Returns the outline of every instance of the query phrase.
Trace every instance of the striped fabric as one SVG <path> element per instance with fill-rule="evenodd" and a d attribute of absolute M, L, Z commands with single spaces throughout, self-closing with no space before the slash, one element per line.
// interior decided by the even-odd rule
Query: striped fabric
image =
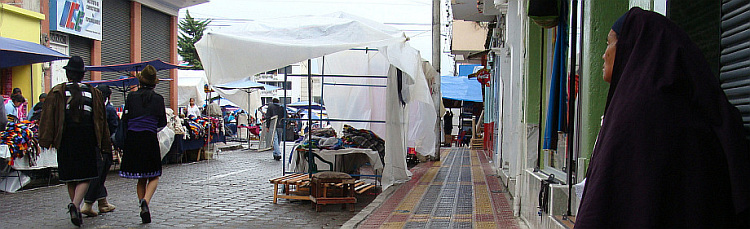
<path fill-rule="evenodd" d="M 93 101 L 93 97 L 91 92 L 91 88 L 90 88 L 85 84 L 80 83 L 78 84 L 81 89 L 83 108 L 84 112 L 82 114 L 85 118 L 92 117 L 93 111 L 93 106 L 92 108 Z M 66 113 L 71 109 L 70 104 L 72 99 L 72 95 L 70 90 L 70 86 L 74 83 L 69 82 L 65 84 L 67 85 L 65 93 L 66 97 Z"/>

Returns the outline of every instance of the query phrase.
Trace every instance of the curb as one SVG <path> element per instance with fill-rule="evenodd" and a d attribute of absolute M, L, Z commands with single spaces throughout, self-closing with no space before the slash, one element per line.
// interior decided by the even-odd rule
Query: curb
<path fill-rule="evenodd" d="M 355 228 L 362 222 L 371 214 L 381 206 L 386 200 L 392 196 L 395 191 L 399 189 L 403 184 L 394 184 L 378 195 L 379 196 L 364 208 L 357 214 L 341 226 L 341 228 L 351 229 Z"/>
<path fill-rule="evenodd" d="M 230 144 L 232 145 L 227 144 L 227 145 L 220 147 L 218 147 L 219 150 L 224 151 L 230 151 L 234 150 L 243 149 L 243 148 L 242 144 Z"/>

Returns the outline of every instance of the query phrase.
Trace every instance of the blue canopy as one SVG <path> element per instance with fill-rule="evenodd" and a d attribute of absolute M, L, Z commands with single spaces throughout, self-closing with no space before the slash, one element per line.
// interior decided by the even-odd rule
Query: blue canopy
<path fill-rule="evenodd" d="M 179 68 L 187 66 L 182 66 L 166 63 L 158 59 L 144 62 L 123 64 L 112 65 L 90 66 L 86 66 L 86 70 L 89 71 L 112 72 L 138 72 L 144 69 L 148 65 L 153 66 L 157 71 L 162 70 Z"/>
<path fill-rule="evenodd" d="M 297 102 L 286 104 L 287 107 L 292 107 L 300 109 L 306 109 L 311 108 L 314 110 L 326 109 L 321 104 L 313 102 L 311 106 L 310 105 L 308 101 L 299 101 Z"/>
<path fill-rule="evenodd" d="M 34 64 L 35 63 L 46 62 L 64 59 L 68 59 L 70 57 L 42 45 L 30 42 L 8 38 L 0 37 L 0 68 L 4 68 Z"/>
<path fill-rule="evenodd" d="M 441 87 L 442 97 L 448 99 L 465 101 L 478 102 L 483 102 L 482 85 L 475 78 L 471 79 L 465 76 L 441 76 Z"/>
<path fill-rule="evenodd" d="M 272 86 L 244 79 L 245 80 L 240 80 L 227 83 L 215 86 L 216 88 L 225 89 L 253 89 L 272 90 L 276 90 L 281 88 L 273 86 Z"/>
<path fill-rule="evenodd" d="M 135 77 L 130 77 L 122 76 L 121 78 L 117 79 L 109 80 L 89 81 L 85 81 L 82 83 L 86 83 L 91 85 L 95 87 L 99 85 L 106 85 L 112 87 L 116 87 L 121 90 L 125 90 L 127 87 L 132 86 L 138 85 L 139 83 L 138 79 Z M 171 79 L 158 79 L 161 81 L 171 81 Z"/>

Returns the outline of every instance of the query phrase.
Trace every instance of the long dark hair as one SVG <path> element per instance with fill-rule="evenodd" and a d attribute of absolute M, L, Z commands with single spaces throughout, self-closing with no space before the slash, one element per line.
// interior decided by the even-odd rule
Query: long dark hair
<path fill-rule="evenodd" d="M 152 99 L 154 94 L 156 94 L 154 91 L 155 86 L 153 85 L 149 85 L 141 83 L 140 86 L 139 91 L 142 91 L 141 97 L 142 101 L 141 105 L 144 107 L 145 107 L 150 103 Z"/>
<path fill-rule="evenodd" d="M 83 99 L 82 90 L 79 85 L 84 76 L 84 72 L 66 71 L 67 78 L 72 83 L 68 87 L 71 94 L 71 98 L 69 103 L 70 107 L 70 116 L 73 122 L 77 123 L 81 121 L 81 118 L 83 110 Z"/>

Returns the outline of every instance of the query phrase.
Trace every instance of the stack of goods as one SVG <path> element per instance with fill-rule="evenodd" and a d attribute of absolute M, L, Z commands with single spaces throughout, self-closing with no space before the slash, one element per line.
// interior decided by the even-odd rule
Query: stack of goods
<path fill-rule="evenodd" d="M 206 138 L 210 134 L 219 134 L 220 120 L 212 117 L 196 117 L 192 115 L 185 119 L 183 125 L 187 127 L 188 131 L 187 136 L 188 139 L 197 139 Z"/>
<path fill-rule="evenodd" d="M 18 123 L 12 122 L 8 122 L 5 131 L 0 132 L 0 144 L 8 145 L 12 158 L 21 158 L 28 154 L 35 157 L 39 155 L 38 144 L 34 136 L 37 131 L 37 126 L 33 122 L 23 121 Z M 8 164 L 12 166 L 14 164 L 14 160 L 9 160 Z"/>
<path fill-rule="evenodd" d="M 385 151 L 385 141 L 369 130 L 361 129 L 357 129 L 352 127 L 348 125 L 344 125 L 343 130 L 343 135 L 341 139 L 343 140 L 344 147 L 359 148 L 364 148 L 373 150 L 378 152 L 382 160 L 384 159 Z"/>
<path fill-rule="evenodd" d="M 186 129 L 182 124 L 182 119 L 175 115 L 173 110 L 169 108 L 165 108 L 166 113 L 167 117 L 167 127 L 174 131 L 176 135 L 181 135 L 186 133 Z"/>

